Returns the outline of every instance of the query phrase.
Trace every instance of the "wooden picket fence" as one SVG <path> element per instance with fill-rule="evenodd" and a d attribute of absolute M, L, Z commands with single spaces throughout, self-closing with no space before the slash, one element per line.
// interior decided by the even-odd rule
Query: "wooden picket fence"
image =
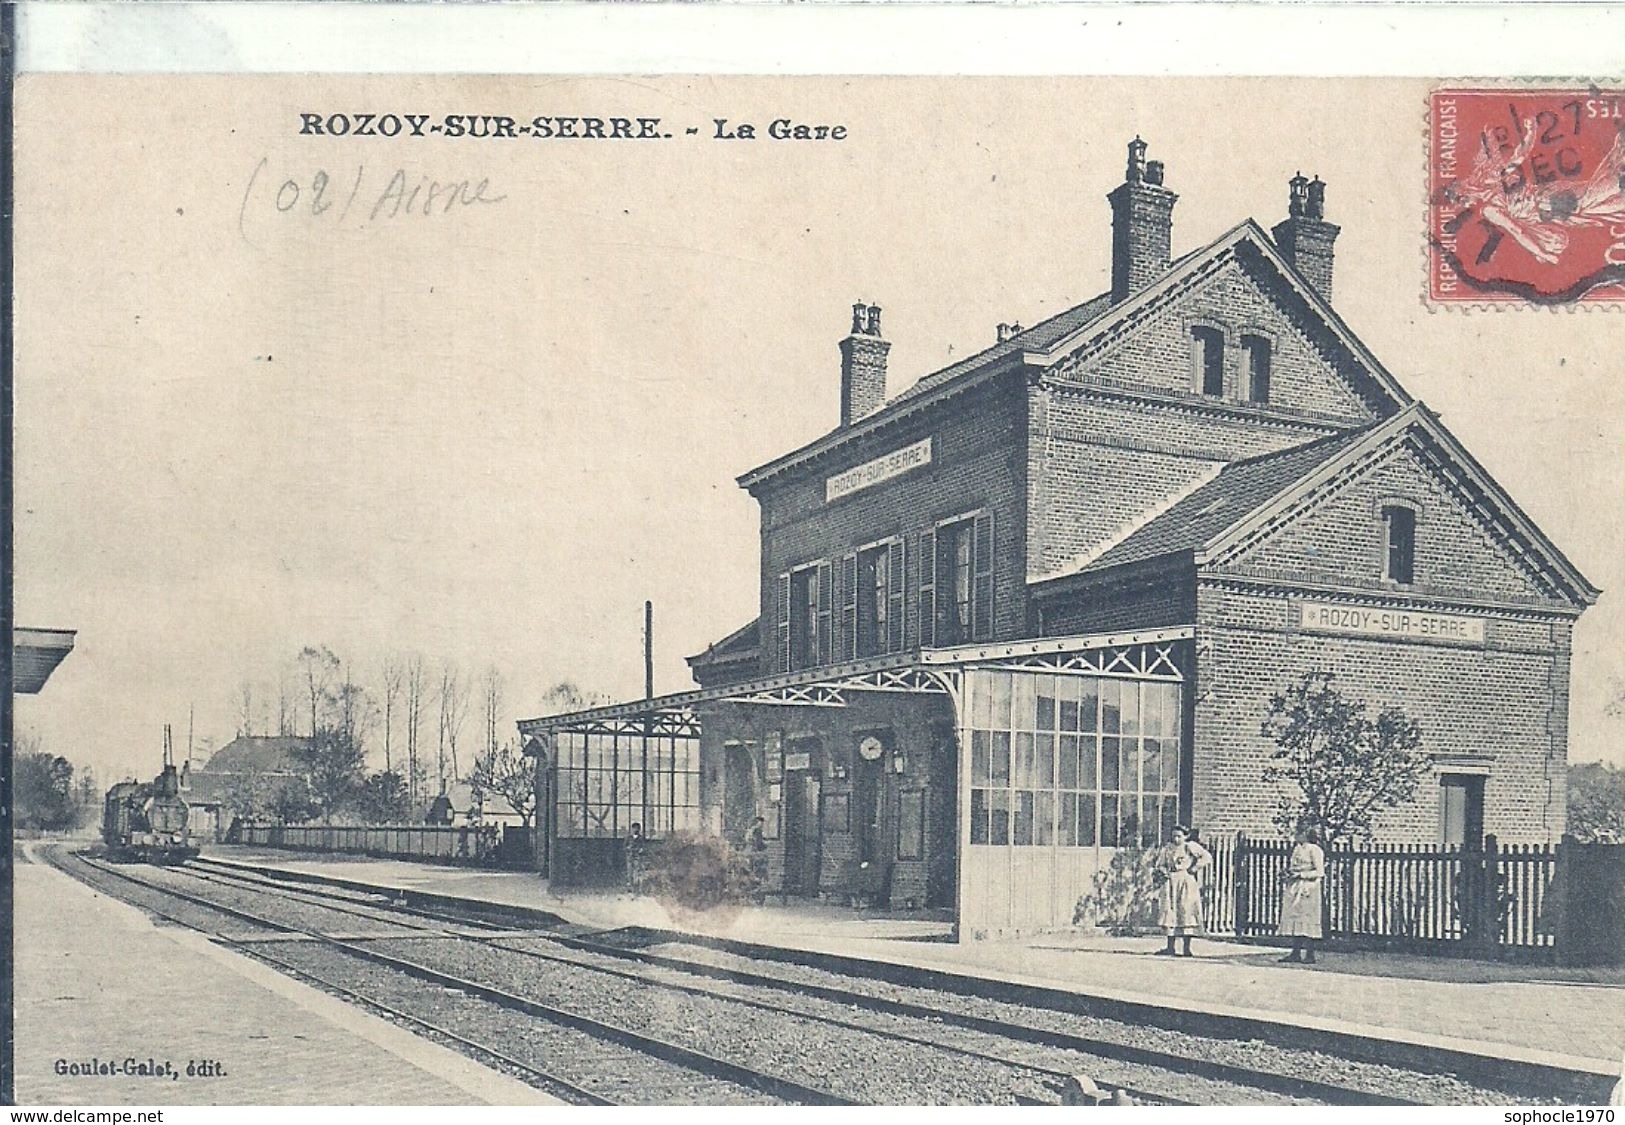
<path fill-rule="evenodd" d="M 246 824 L 239 822 L 233 829 L 231 842 L 276 849 L 368 855 L 376 857 L 487 865 L 495 865 L 502 859 L 503 829 L 497 825 L 444 826 L 406 825 L 306 825 Z"/>
<path fill-rule="evenodd" d="M 1560 850 L 1607 845 L 1518 845 L 1501 847 L 1491 835 L 1481 848 L 1450 848 L 1397 844 L 1335 845 L 1326 849 L 1326 877 L 1323 885 L 1324 937 L 1357 945 L 1409 951 L 1553 959 L 1560 929 Z M 1278 929 L 1291 844 L 1278 839 L 1259 840 L 1240 835 L 1203 841 L 1215 858 L 1204 889 L 1209 932 L 1248 938 L 1270 938 Z"/>

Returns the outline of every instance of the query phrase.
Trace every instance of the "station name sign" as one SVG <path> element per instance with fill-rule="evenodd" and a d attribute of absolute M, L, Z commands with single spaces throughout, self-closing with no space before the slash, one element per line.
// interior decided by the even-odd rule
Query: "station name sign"
<path fill-rule="evenodd" d="M 1406 610 L 1382 609 L 1298 600 L 1301 626 L 1306 630 L 1355 635 L 1449 641 L 1482 644 L 1485 638 L 1484 620 L 1461 615 L 1428 613 Z"/>
<path fill-rule="evenodd" d="M 895 477 L 920 466 L 928 464 L 932 461 L 932 443 L 929 437 L 910 445 L 893 451 L 830 477 L 826 481 L 826 502 L 830 502 Z"/>

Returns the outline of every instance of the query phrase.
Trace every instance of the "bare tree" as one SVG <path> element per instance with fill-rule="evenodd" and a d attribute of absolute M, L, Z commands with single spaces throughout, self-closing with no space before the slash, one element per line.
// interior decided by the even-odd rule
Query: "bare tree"
<path fill-rule="evenodd" d="M 598 692 L 590 692 L 584 691 L 572 681 L 558 681 L 542 695 L 541 713 L 545 715 L 560 714 L 606 705 L 612 702 L 611 697 Z"/>
<path fill-rule="evenodd" d="M 494 665 L 487 668 L 482 680 L 482 698 L 485 727 L 483 748 L 486 755 L 493 755 L 502 742 L 499 733 L 505 699 L 505 682 L 501 673 Z"/>
<path fill-rule="evenodd" d="M 532 826 L 536 803 L 536 775 L 533 763 L 522 754 L 516 742 L 511 739 L 498 746 L 490 747 L 475 759 L 469 779 L 477 798 L 481 800 L 486 793 L 494 793 L 505 798 L 527 827 Z"/>
<path fill-rule="evenodd" d="M 333 678 L 340 666 L 340 660 L 326 645 L 317 647 L 304 647 L 296 659 L 301 671 L 309 703 L 310 737 L 314 739 L 319 731 L 322 705 L 329 700 Z"/>
<path fill-rule="evenodd" d="M 422 776 L 422 770 L 418 751 L 425 691 L 427 685 L 424 663 L 421 655 L 414 654 L 406 661 L 404 675 L 406 716 L 407 764 L 407 783 L 409 804 L 416 810 Z"/>
<path fill-rule="evenodd" d="M 370 693 L 361 685 L 355 682 L 350 664 L 343 665 L 343 679 L 333 690 L 333 699 L 336 711 L 336 728 L 364 757 L 365 738 L 376 720 L 377 710 Z"/>
<path fill-rule="evenodd" d="M 255 709 L 254 686 L 250 680 L 244 679 L 240 684 L 236 701 L 238 722 L 237 730 L 238 736 L 253 736 L 255 732 Z"/>
<path fill-rule="evenodd" d="M 439 695 L 439 751 L 437 761 L 441 794 L 446 791 L 447 780 L 446 767 L 448 754 L 451 762 L 451 780 L 455 781 L 459 774 L 457 755 L 457 740 L 467 715 L 468 701 L 467 685 L 453 663 L 446 661 L 442 666 Z"/>
<path fill-rule="evenodd" d="M 289 737 L 294 734 L 295 710 L 293 699 L 293 687 L 290 681 L 290 670 L 285 664 L 277 671 L 277 711 L 276 734 L 281 737 Z"/>
<path fill-rule="evenodd" d="M 380 673 L 382 708 L 384 763 L 386 773 L 393 773 L 392 740 L 396 708 L 403 689 L 405 670 L 402 660 L 394 655 L 386 655 L 380 663 Z"/>

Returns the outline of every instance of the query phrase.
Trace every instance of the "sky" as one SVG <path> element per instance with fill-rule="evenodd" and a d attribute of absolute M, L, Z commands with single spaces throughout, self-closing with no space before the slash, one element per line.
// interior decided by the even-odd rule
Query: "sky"
<path fill-rule="evenodd" d="M 235 734 L 241 683 L 271 697 L 279 671 L 306 645 L 328 645 L 370 683 L 385 655 L 408 653 L 506 679 L 505 723 L 542 711 L 545 692 L 560 679 L 617 699 L 642 693 L 641 606 L 653 600 L 657 692 L 691 687 L 683 659 L 756 615 L 758 512 L 736 476 L 831 429 L 838 419 L 838 343 L 857 299 L 884 306 L 893 394 L 927 372 L 990 344 L 999 321 L 1035 322 L 1108 287 L 1109 191 L 1121 178 L 1126 140 L 1143 135 L 1175 191 L 1174 254 L 1200 246 L 1249 215 L 1267 228 L 1285 214 L 1287 180 L 1299 170 L 1328 182 L 1328 217 L 1338 224 L 1335 303 L 1347 322 L 1605 594 L 1575 630 L 1571 759 L 1625 762 L 1625 717 L 1606 710 L 1625 691 L 1624 394 L 1618 374 L 1618 312 L 1430 309 L 1423 304 L 1426 82 L 1281 80 L 27 77 L 17 84 L 16 616 L 20 625 L 78 629 L 77 646 L 39 696 L 19 699 L 18 723 L 101 777 L 154 772 L 165 722 L 215 745 Z M 657 116 L 674 137 L 660 142 L 300 136 L 301 113 Z M 716 140 L 717 118 L 763 126 L 777 118 L 847 126 L 842 142 Z M 427 180 L 460 186 L 455 202 L 422 212 Z"/>

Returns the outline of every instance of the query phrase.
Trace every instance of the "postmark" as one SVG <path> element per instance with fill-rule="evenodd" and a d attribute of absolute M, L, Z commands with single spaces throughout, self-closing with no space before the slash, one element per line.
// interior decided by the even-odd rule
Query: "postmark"
<path fill-rule="evenodd" d="M 1605 89 L 1576 85 L 1564 88 L 1439 88 L 1430 95 L 1429 135 L 1428 296 L 1433 303 L 1515 305 L 1625 304 L 1625 88 Z"/>

